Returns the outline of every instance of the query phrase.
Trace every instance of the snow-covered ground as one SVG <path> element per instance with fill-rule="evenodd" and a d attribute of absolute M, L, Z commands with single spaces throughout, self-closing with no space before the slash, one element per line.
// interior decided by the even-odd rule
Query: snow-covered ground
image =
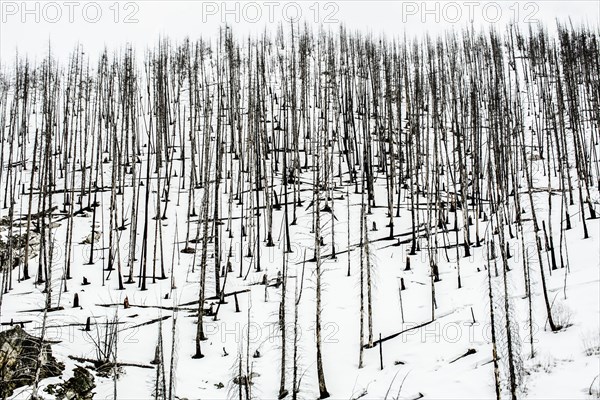
<path fill-rule="evenodd" d="M 228 274 L 225 293 L 239 292 L 239 313 L 232 295 L 219 307 L 218 318 L 204 316 L 206 340 L 202 342 L 203 359 L 193 359 L 200 271 L 200 243 L 195 254 L 184 254 L 188 218 L 194 238 L 199 218 L 187 216 L 188 181 L 182 190 L 179 177 L 173 177 L 165 220 L 150 219 L 147 291 L 138 287 L 138 262 L 134 263 L 135 282 L 118 291 L 117 271 L 108 274 L 101 269 L 107 265 L 110 191 L 97 191 L 96 230 L 103 234 L 95 244 L 94 263 L 88 266 L 90 243 L 81 243 L 91 232 L 93 215 L 89 211 L 73 217 L 72 279 L 63 282 L 67 218 L 52 230 L 54 245 L 52 306 L 65 308 L 47 313 L 45 338 L 55 342 L 52 347 L 55 357 L 66 364 L 63 377 L 43 380 L 38 394 L 51 398 L 42 387 L 70 378 L 74 367 L 97 357 L 95 344 L 104 336 L 106 321 L 119 320 L 118 362 L 137 365 L 123 366 L 115 385 L 113 378 L 96 376 L 95 399 L 113 398 L 116 389 L 118 399 L 152 398 L 157 368 L 151 364 L 161 329 L 167 381 L 170 373 L 171 346 L 174 342 L 173 387 L 177 398 L 206 399 L 237 397 L 237 386 L 233 383 L 240 355 L 250 360 L 253 377 L 252 397 L 271 400 L 278 397 L 281 365 L 281 336 L 279 326 L 281 287 L 275 283 L 284 263 L 284 209 L 273 211 L 273 247 L 265 247 L 266 212 L 261 211 L 261 273 L 254 270 L 257 257 L 246 257 L 251 235 L 240 240 L 240 204 L 232 201 L 232 240 L 228 236 L 229 183 L 231 178 L 224 178 L 221 186 L 222 244 L 223 264 L 230 260 L 234 271 Z M 322 212 L 323 258 L 322 328 L 324 373 L 329 393 L 336 399 L 374 398 L 425 399 L 494 398 L 494 378 L 487 267 L 491 267 L 492 283 L 497 302 L 502 302 L 502 268 L 499 256 L 488 265 L 487 244 L 491 235 L 489 221 L 478 220 L 483 246 L 471 248 L 472 256 L 457 260 L 456 246 L 437 249 L 441 282 L 435 283 L 436 308 L 431 322 L 431 275 L 426 238 L 420 238 L 421 251 L 410 257 L 411 269 L 405 271 L 411 228 L 409 189 L 401 189 L 400 217 L 394 218 L 394 230 L 399 240 L 388 240 L 385 174 L 375 177 L 376 206 L 367 217 L 373 278 L 373 340 L 409 330 L 364 352 L 364 368 L 358 368 L 359 355 L 360 225 L 361 194 L 355 193 L 343 164 L 344 185 L 333 188 L 333 213 Z M 590 238 L 583 240 L 578 201 L 568 208 L 574 228 L 564 232 L 568 253 L 568 267 L 550 271 L 544 258 L 548 292 L 556 316 L 569 327 L 552 333 L 547 324 L 534 237 L 530 221 L 523 248 L 519 234 L 508 241 L 511 252 L 508 280 L 513 327 L 518 327 L 516 346 L 523 372 L 522 397 L 536 399 L 598 398 L 600 366 L 600 229 L 599 220 L 586 220 Z M 297 223 L 290 227 L 292 253 L 287 255 L 288 271 L 286 307 L 287 381 L 290 387 L 293 344 L 295 291 L 301 294 L 298 306 L 299 399 L 318 398 L 315 340 L 315 262 L 311 261 L 314 249 L 312 191 L 302 190 Z M 24 321 L 27 332 L 40 336 L 45 299 L 44 285 L 35 285 L 39 256 L 28 261 L 33 279 L 18 282 L 2 297 L 1 323 Z M 167 279 L 152 280 L 155 223 L 162 224 L 163 258 Z M 524 277 L 523 255 L 527 253 L 531 270 L 533 337 L 530 341 L 529 310 Z M 132 199 L 131 175 L 126 175 L 126 192 L 118 196 L 118 213 L 127 215 Z M 542 190 L 534 194 L 538 218 L 548 219 L 548 193 Z M 130 226 L 118 241 L 124 276 L 127 274 Z M 207 265 L 207 299 L 214 295 L 214 257 L 211 243 Z M 548 188 L 542 160 L 536 160 L 533 188 Z M 556 239 L 561 221 L 560 196 L 553 196 L 552 215 Z M 110 189 L 111 164 L 105 164 L 98 181 Z M 521 178 L 524 218 L 530 218 L 525 178 Z M 140 259 L 143 228 L 143 209 L 140 210 L 136 255 Z M 19 196 L 14 214 L 23 215 L 27 210 L 26 195 Z M 60 208 L 51 219 L 62 219 L 62 194 L 54 194 L 52 202 Z M 455 243 L 452 230 L 438 235 L 439 243 Z M 156 206 L 157 182 L 152 180 L 149 205 Z M 139 168 L 144 179 L 148 154 L 144 147 Z M 202 206 L 202 190 L 196 190 L 194 201 L 197 214 Z M 335 230 L 337 258 L 331 258 L 331 231 Z M 31 388 L 19 388 L 13 398 L 28 398 Z M 172 170 L 181 171 L 181 164 L 191 161 L 174 158 Z M 312 182 L 312 171 L 306 169 L 300 177 L 303 182 Z M 501 365 L 506 362 L 503 338 L 499 338 Z M 93 321 L 90 333 L 82 330 L 88 317 Z M 598 208 L 598 190 L 594 186 L 592 203 Z M 281 173 L 275 173 L 277 193 L 281 187 Z M 217 300 L 207 300 L 206 307 L 218 308 Z M 73 307 L 73 294 L 78 294 L 80 307 Z M 459 265 L 462 287 L 456 288 Z M 454 216 L 450 212 L 448 228 L 453 226 Z M 250 230 L 254 218 L 243 221 Z M 407 290 L 398 290 L 402 277 Z M 22 183 L 27 186 L 30 180 L 26 172 Z M 155 264 L 160 269 L 160 249 Z M 595 346 L 596 350 L 586 356 L 586 350 Z M 558 180 L 552 177 L 553 187 L 558 187 Z M 8 215 L 7 209 L 1 209 L 0 216 Z M 269 285 L 261 284 L 265 274 Z M 125 297 L 131 306 L 124 308 Z M 425 204 L 427 197 L 417 196 Z M 168 174 L 163 166 L 161 176 Z"/>

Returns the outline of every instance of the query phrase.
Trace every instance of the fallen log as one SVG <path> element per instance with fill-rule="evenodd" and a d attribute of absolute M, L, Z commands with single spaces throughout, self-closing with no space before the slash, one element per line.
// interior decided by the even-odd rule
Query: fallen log
<path fill-rule="evenodd" d="M 172 307 L 174 306 L 164 306 L 146 305 L 142 305 L 128 304 L 128 308 L 134 308 L 132 307 L 141 308 L 154 308 L 167 310 L 172 311 L 194 311 L 194 309 L 187 308 L 183 308 L 180 306 Z M 96 304 L 96 306 L 105 307 L 105 308 L 119 306 L 123 306 L 123 303 L 108 303 L 104 304 Z"/>
<path fill-rule="evenodd" d="M 155 367 L 151 365 L 141 364 L 135 363 L 119 362 L 113 363 L 115 362 L 105 362 L 98 360 L 82 357 L 78 357 L 70 355 L 68 357 L 73 360 L 80 362 L 85 363 L 85 362 L 92 363 L 96 369 L 102 368 L 103 369 L 108 369 L 113 366 L 122 367 L 135 367 L 147 369 L 154 369 Z"/>
<path fill-rule="evenodd" d="M 449 362 L 450 364 L 455 362 L 463 358 L 476 353 L 478 352 L 474 349 L 470 348 L 465 353 Z"/>
<path fill-rule="evenodd" d="M 251 290 L 249 289 L 245 289 L 237 291 L 223 294 L 223 297 L 228 297 L 243 293 L 249 292 Z M 194 301 L 185 303 L 179 305 L 179 307 L 184 306 L 186 306 L 198 304 L 198 299 Z M 206 297 L 205 301 L 212 300 L 218 300 L 221 298 L 218 296 L 212 296 L 207 298 Z"/>
<path fill-rule="evenodd" d="M 457 310 L 455 309 L 442 315 L 437 316 L 437 318 L 406 329 L 373 342 L 373 347 L 374 347 L 381 342 L 385 342 L 386 341 L 397 337 L 403 334 L 413 330 L 419 329 L 428 325 L 435 321 L 448 316 L 454 313 Z M 364 345 L 364 348 L 371 348 L 367 345 Z"/>
<path fill-rule="evenodd" d="M 135 325 L 126 327 L 118 331 L 121 332 L 130 329 L 138 328 L 139 327 L 153 324 L 154 323 L 163 321 L 170 318 L 171 317 L 169 314 L 168 316 L 164 316 L 159 318 L 153 319 L 149 321 Z"/>
<path fill-rule="evenodd" d="M 381 339 L 377 340 L 373 342 L 373 347 L 374 347 L 380 343 L 390 340 L 399 336 L 407 332 L 414 330 L 419 329 L 428 325 L 435 321 L 436 320 L 431 320 L 429 321 L 410 328 L 408 328 L 399 332 L 385 337 Z M 367 343 L 362 347 L 366 348 L 370 348 Z"/>

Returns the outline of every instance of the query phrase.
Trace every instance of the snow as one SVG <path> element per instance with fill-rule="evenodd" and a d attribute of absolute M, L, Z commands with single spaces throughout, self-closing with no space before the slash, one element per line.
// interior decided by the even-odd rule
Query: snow
<path fill-rule="evenodd" d="M 283 264 L 283 210 L 274 212 L 273 232 L 275 247 L 268 248 L 261 242 L 261 272 L 253 272 L 255 259 L 245 257 L 248 236 L 240 244 L 239 220 L 233 219 L 234 239 L 227 239 L 226 225 L 222 226 L 223 264 L 231 246 L 233 271 L 227 278 L 226 293 L 249 289 L 237 295 L 241 312 L 236 313 L 233 296 L 221 305 L 216 322 L 210 315 L 204 318 L 207 340 L 202 342 L 203 359 L 193 359 L 197 304 L 198 294 L 199 254 L 184 254 L 188 189 L 182 190 L 174 178 L 166 220 L 150 220 L 149 232 L 154 232 L 155 222 L 163 225 L 165 267 L 169 279 L 148 281 L 148 290 L 140 291 L 136 282 L 118 291 L 116 271 L 104 280 L 101 266 L 107 265 L 107 251 L 96 251 L 93 265 L 87 265 L 91 245 L 79 243 L 91 233 L 92 215 L 74 217 L 72 279 L 66 282 L 68 290 L 58 296 L 65 259 L 66 220 L 52 231 L 56 241 L 53 271 L 53 304 L 65 309 L 47 313 L 46 339 L 59 342 L 53 346 L 54 355 L 66 365 L 63 380 L 71 376 L 74 367 L 83 363 L 68 357 L 96 358 L 94 343 L 104 332 L 103 323 L 119 318 L 118 361 L 149 366 L 157 343 L 159 323 L 141 324 L 163 317 L 162 334 L 168 379 L 172 340 L 175 344 L 174 391 L 179 398 L 219 399 L 238 396 L 232 380 L 236 373 L 238 354 L 249 354 L 252 371 L 258 374 L 253 380 L 252 394 L 256 399 L 278 398 L 281 341 L 278 323 L 281 289 L 260 284 L 265 273 L 272 284 Z M 334 207 L 337 259 L 323 258 L 323 361 L 328 390 L 335 399 L 378 398 L 416 399 L 421 393 L 427 399 L 478 399 L 495 397 L 489 315 L 486 246 L 472 249 L 471 258 L 460 257 L 462 288 L 457 289 L 457 264 L 455 247 L 448 249 L 449 262 L 440 248 L 439 265 L 441 281 L 435 284 L 436 305 L 434 322 L 382 342 L 384 370 L 380 370 L 378 346 L 364 350 L 364 367 L 359 369 L 359 223 L 361 195 L 356 193 L 350 185 L 350 221 L 347 221 L 345 190 L 336 188 Z M 600 220 L 587 220 L 590 238 L 583 240 L 578 202 L 568 208 L 574 228 L 565 232 L 570 272 L 560 268 L 550 273 L 544 259 L 549 296 L 554 305 L 564 310 L 561 315 L 570 319 L 570 326 L 554 333 L 548 328 L 533 234 L 529 233 L 526 240 L 531 268 L 534 356 L 530 357 L 528 309 L 523 271 L 523 250 L 518 236 L 509 240 L 512 255 L 508 275 L 514 324 L 519 327 L 517 343 L 525 369 L 523 399 L 588 399 L 590 385 L 597 390 L 600 371 L 600 352 L 586 356 L 584 343 L 600 345 Z M 431 321 L 431 296 L 429 260 L 425 248 L 411 258 L 411 271 L 404 268 L 410 245 L 393 246 L 396 240 L 378 240 L 388 235 L 386 208 L 379 207 L 367 219 L 373 266 L 373 340 Z M 312 211 L 306 209 L 312 198 L 311 191 L 301 191 L 303 206 L 298 208 L 298 224 L 290 227 L 293 252 L 289 256 L 287 311 L 287 388 L 291 381 L 294 289 L 304 287 L 298 310 L 300 399 L 318 398 L 315 341 L 315 263 L 303 259 L 311 259 L 315 241 L 311 231 Z M 32 279 L 13 283 L 13 289 L 3 295 L 0 322 L 34 320 L 24 326 L 29 333 L 40 333 L 42 314 L 35 310 L 45 307 L 44 285 L 34 285 L 38 257 L 29 260 Z M 118 398 L 152 398 L 156 368 L 125 366 L 117 382 Z M 102 235 L 95 249 L 108 247 L 110 191 L 98 192 L 97 224 Z M 410 233 L 410 201 L 402 197 L 400 217 L 394 219 L 396 235 Z M 113 399 L 113 379 L 96 376 L 95 399 Z M 331 214 L 322 213 L 325 244 L 321 254 L 331 254 Z M 547 191 L 534 194 L 538 217 L 548 218 Z M 118 241 L 125 276 L 130 226 Z M 560 225 L 560 196 L 554 196 L 552 212 L 555 239 Z M 386 200 L 385 176 L 376 179 L 376 202 L 381 206 Z M 214 295 L 212 245 L 208 260 L 207 297 Z M 539 159 L 533 187 L 548 186 Z M 226 184 L 221 186 L 222 214 L 226 216 L 229 193 L 225 193 Z M 136 255 L 140 259 L 143 218 L 140 214 Z M 402 292 L 403 322 L 400 309 L 399 278 L 403 278 L 407 288 Z M 124 195 L 125 210 L 131 209 L 131 183 Z M 89 332 L 81 330 L 89 316 L 98 325 Z M 501 280 L 491 269 L 496 295 L 501 291 Z M 102 171 L 105 186 L 111 181 L 110 163 Z M 156 204 L 156 181 L 151 184 L 150 205 Z M 13 398 L 28 398 L 30 390 L 22 387 Z M 197 213 L 203 203 L 200 189 L 194 198 Z M 144 178 L 147 153 L 144 147 L 140 171 Z M 23 214 L 27 209 L 26 201 L 18 202 L 16 213 Z M 261 215 L 261 240 L 265 240 L 265 211 Z M 73 293 L 79 293 L 80 308 L 72 308 Z M 174 264 L 170 262 L 174 238 L 178 238 Z M 240 217 L 240 206 L 233 202 L 233 218 Z M 523 188 L 522 203 L 529 218 L 529 208 Z M 198 217 L 192 218 L 191 237 L 195 235 Z M 60 380 L 53 378 L 42 381 L 42 387 Z M 305 172 L 301 179 L 311 182 L 313 174 Z M 150 252 L 154 249 L 154 234 L 149 234 Z M 348 253 L 346 233 L 349 224 L 351 237 Z M 54 195 L 54 204 L 62 205 L 61 195 Z M 173 169 L 179 171 L 181 162 L 176 157 Z M 351 276 L 347 276 L 348 256 L 351 264 Z M 126 296 L 131 306 L 125 310 L 123 303 Z M 489 226 L 480 220 L 482 233 Z M 459 359 L 471 348 L 475 353 Z M 370 231 L 374 221 L 379 231 Z M 91 283 L 85 287 L 82 283 L 84 277 Z M 174 318 L 176 335 L 172 338 Z M 599 193 L 594 189 L 595 203 Z M 217 301 L 206 301 L 216 307 Z M 260 357 L 252 357 L 258 349 Z"/>

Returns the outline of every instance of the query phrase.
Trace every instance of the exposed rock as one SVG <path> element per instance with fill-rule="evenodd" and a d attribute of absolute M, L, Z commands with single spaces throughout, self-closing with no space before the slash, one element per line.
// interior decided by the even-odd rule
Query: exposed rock
<path fill-rule="evenodd" d="M 101 233 L 97 231 L 94 230 L 92 234 L 87 235 L 80 243 L 81 244 L 89 244 L 96 243 L 100 240 L 101 236 Z"/>
<path fill-rule="evenodd" d="M 45 342 L 42 345 L 40 338 L 30 335 L 17 325 L 12 329 L 0 332 L 0 397 L 5 398 L 11 396 L 14 390 L 19 387 L 32 384 L 35 376 L 35 372 L 39 361 L 39 380 L 51 377 L 61 376 L 65 364 L 56 361 L 53 356 L 50 344 Z"/>
<path fill-rule="evenodd" d="M 260 376 L 260 374 L 255 372 L 252 372 L 248 375 L 235 376 L 233 380 L 233 383 L 237 385 L 253 385 L 253 379 Z"/>
<path fill-rule="evenodd" d="M 8 260 L 12 260 L 12 269 L 20 265 L 25 256 L 25 249 L 27 245 L 27 241 L 26 234 L 13 234 L 9 237 L 0 237 L 0 259 L 7 261 Z M 33 258 L 39 252 L 39 235 L 31 231 L 29 239 L 29 246 L 28 257 Z"/>
<path fill-rule="evenodd" d="M 83 367 L 77 366 L 74 370 L 74 376 L 61 384 L 52 384 L 47 386 L 46 392 L 54 396 L 57 400 L 61 400 L 65 399 L 70 400 L 89 400 L 93 398 L 94 394 L 92 390 L 96 387 L 93 374 Z"/>

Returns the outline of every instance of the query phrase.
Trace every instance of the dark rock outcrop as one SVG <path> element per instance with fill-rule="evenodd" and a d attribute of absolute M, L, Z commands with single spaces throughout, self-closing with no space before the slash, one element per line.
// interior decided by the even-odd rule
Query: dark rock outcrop
<path fill-rule="evenodd" d="M 35 378 L 36 370 L 39 369 L 39 380 L 51 377 L 61 376 L 65 364 L 56 361 L 52 354 L 51 345 L 45 341 L 42 345 L 40 338 L 30 335 L 17 325 L 12 329 L 0 332 L 0 397 L 5 398 L 11 396 L 14 390 L 19 387 L 24 386 L 31 385 Z"/>
<path fill-rule="evenodd" d="M 74 371 L 74 376 L 61 384 L 52 384 L 47 386 L 46 392 L 54 396 L 57 400 L 61 400 L 65 399 L 70 400 L 89 400 L 93 399 L 94 393 L 92 390 L 96 387 L 93 374 L 83 367 L 77 365 Z"/>

